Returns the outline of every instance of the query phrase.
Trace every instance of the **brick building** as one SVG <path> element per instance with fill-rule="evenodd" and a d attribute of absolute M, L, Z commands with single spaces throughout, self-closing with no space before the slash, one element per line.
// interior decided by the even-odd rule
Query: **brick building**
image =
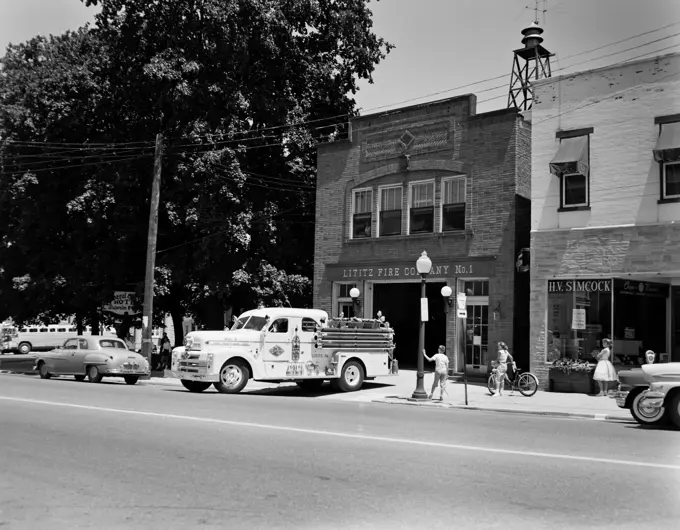
<path fill-rule="evenodd" d="M 549 362 L 561 357 L 589 359 L 600 349 L 602 337 L 614 338 L 614 366 L 636 363 L 647 348 L 657 352 L 657 362 L 680 361 L 680 110 L 680 53 L 535 82 L 534 104 L 530 119 L 532 123 L 531 244 L 531 329 L 532 369 L 542 382 L 547 382 Z"/>
<path fill-rule="evenodd" d="M 528 366 L 528 273 L 519 273 L 515 266 L 518 255 L 529 243 L 530 128 L 514 108 L 476 115 L 476 96 L 467 95 L 351 119 L 347 139 L 319 146 L 317 164 L 316 228 L 314 286 L 314 305 L 336 316 L 354 314 L 349 290 L 356 286 L 360 292 L 361 316 L 375 316 L 380 310 L 397 331 L 395 355 L 403 369 L 416 364 L 420 309 L 420 279 L 415 268 L 417 258 L 426 250 L 434 265 L 427 281 L 429 320 L 426 325 L 426 347 L 429 353 L 445 342 L 453 371 L 461 371 L 464 351 L 469 371 L 486 373 L 489 360 L 496 357 L 495 341 L 504 340 Z M 456 318 L 456 292 L 467 292 L 467 319 Z M 445 285 L 451 286 L 453 307 L 446 313 L 440 290 Z"/>

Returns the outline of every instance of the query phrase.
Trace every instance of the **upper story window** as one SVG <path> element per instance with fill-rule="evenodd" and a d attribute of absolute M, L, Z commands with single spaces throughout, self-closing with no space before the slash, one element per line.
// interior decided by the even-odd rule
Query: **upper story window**
<path fill-rule="evenodd" d="M 442 219 L 442 231 L 461 230 L 465 230 L 466 196 L 466 176 L 458 176 L 456 177 L 446 178 L 442 180 L 442 194 L 441 205 L 442 211 L 441 215 Z"/>
<path fill-rule="evenodd" d="M 590 201 L 589 193 L 590 183 L 589 136 L 593 129 L 582 129 L 573 131 L 558 131 L 557 136 L 560 140 L 558 151 L 550 164 L 550 171 L 560 179 L 560 201 L 561 209 L 568 210 L 589 207 Z"/>
<path fill-rule="evenodd" d="M 659 124 L 660 129 L 657 143 L 653 151 L 655 160 L 660 163 L 661 197 L 662 200 L 680 200 L 680 115 L 656 118 L 656 123 Z"/>
<path fill-rule="evenodd" d="M 680 161 L 676 162 L 669 162 L 663 163 L 663 171 L 662 182 L 663 186 L 662 193 L 662 198 L 667 199 L 674 198 L 672 199 L 680 198 Z"/>
<path fill-rule="evenodd" d="M 401 235 L 402 199 L 402 186 L 395 186 L 393 187 L 380 188 L 379 236 Z"/>
<path fill-rule="evenodd" d="M 373 193 L 372 189 L 364 189 L 353 191 L 352 214 L 352 226 L 351 230 L 352 238 L 370 238 L 371 234 Z"/>
<path fill-rule="evenodd" d="M 409 233 L 432 233 L 434 229 L 434 181 L 428 182 L 419 182 L 411 184 L 410 189 L 409 222 Z"/>

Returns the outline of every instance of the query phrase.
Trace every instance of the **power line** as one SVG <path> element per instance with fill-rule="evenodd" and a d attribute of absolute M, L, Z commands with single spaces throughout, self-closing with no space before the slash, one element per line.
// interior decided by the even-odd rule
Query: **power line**
<path fill-rule="evenodd" d="M 635 85 L 620 91 L 618 91 L 608 96 L 600 98 L 595 101 L 560 112 L 554 116 L 550 116 L 541 120 L 534 122 L 532 120 L 532 126 L 540 124 L 550 120 L 555 119 L 569 113 L 589 107 L 610 99 L 617 97 L 621 94 L 639 88 L 641 85 Z M 656 79 L 648 84 L 654 84 L 672 77 L 679 75 L 680 71 Z"/>
<path fill-rule="evenodd" d="M 214 233 L 208 234 L 199 238 L 176 245 L 157 251 L 156 254 L 158 254 L 166 252 L 202 241 L 208 238 L 214 237 L 232 231 L 232 227 L 228 229 L 219 231 Z M 303 206 L 297 206 L 269 216 L 265 215 L 257 216 L 250 220 L 251 224 L 255 222 L 268 219 L 270 217 L 276 217 L 295 210 Z M 313 204 L 313 200 L 310 204 Z"/>
<path fill-rule="evenodd" d="M 481 80 L 436 92 L 368 109 L 357 109 L 369 112 L 408 103 L 422 99 L 447 93 L 480 84 L 508 77 L 508 73 Z M 346 113 L 337 115 L 285 124 L 230 132 L 234 135 L 247 135 L 265 131 L 298 127 L 303 125 L 341 118 L 350 118 L 354 114 Z M 640 33 L 627 38 L 564 57 L 563 60 L 587 54 L 608 47 L 635 39 L 680 24 L 680 20 L 655 29 Z M 61 146 L 104 146 L 123 145 L 154 144 L 150 141 L 139 141 L 137 142 L 107 143 L 89 143 L 85 144 L 46 142 L 23 142 L 27 147 L 44 145 Z M 215 142 L 209 142 L 194 144 L 181 144 L 171 147 L 198 147 L 206 145 L 218 145 L 236 143 L 240 141 L 255 140 L 262 138 L 272 138 L 277 136 L 262 136 L 239 139 L 223 140 Z M 581 64 L 594 61 L 636 49 L 680 35 L 677 33 L 622 50 L 602 56 L 585 60 Z M 508 88 L 505 84 L 477 91 L 479 93 Z M 342 121 L 318 127 L 316 129 L 322 129 L 346 124 Z M 575 65 L 558 68 L 555 72 L 562 71 Z M 258 147 L 271 147 L 279 144 L 269 144 Z M 494 97 L 479 102 L 486 102 L 498 98 Z M 672 46 L 658 51 L 662 51 L 676 46 Z M 627 59 L 623 62 L 633 59 Z"/>
<path fill-rule="evenodd" d="M 48 171 L 58 171 L 68 169 L 91 166 L 95 165 L 117 163 L 121 162 L 137 160 L 148 157 L 154 154 L 147 154 L 145 155 L 139 155 L 132 157 L 115 159 L 74 165 L 70 165 L 51 168 L 42 168 L 29 170 L 19 171 L 1 172 L 0 175 L 12 175 L 18 173 L 32 173 Z"/>

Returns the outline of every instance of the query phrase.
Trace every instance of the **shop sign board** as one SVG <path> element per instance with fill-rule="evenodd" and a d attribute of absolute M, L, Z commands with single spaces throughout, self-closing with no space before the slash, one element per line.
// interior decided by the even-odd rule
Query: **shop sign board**
<path fill-rule="evenodd" d="M 103 310 L 109 312 L 119 315 L 124 315 L 126 311 L 130 315 L 135 314 L 134 307 L 134 302 L 133 298 L 135 293 L 126 291 L 115 291 L 113 300 L 110 303 L 103 306 Z"/>
<path fill-rule="evenodd" d="M 337 281 L 361 279 L 370 281 L 385 280 L 407 280 L 420 279 L 414 262 L 403 262 L 351 265 L 326 265 L 326 277 L 332 281 Z M 461 277 L 466 277 L 486 278 L 495 276 L 495 263 L 494 259 L 480 260 L 470 260 L 466 262 L 437 262 L 434 258 L 431 270 L 427 277 L 427 279 Z"/>
<path fill-rule="evenodd" d="M 574 279 L 572 280 L 548 280 L 548 293 L 554 293 L 588 292 L 612 293 L 612 279 Z"/>
<path fill-rule="evenodd" d="M 667 298 L 669 295 L 669 285 L 665 284 L 638 281 L 634 280 L 629 280 L 617 279 L 615 282 L 615 294 L 628 296 L 647 297 L 660 297 Z"/>

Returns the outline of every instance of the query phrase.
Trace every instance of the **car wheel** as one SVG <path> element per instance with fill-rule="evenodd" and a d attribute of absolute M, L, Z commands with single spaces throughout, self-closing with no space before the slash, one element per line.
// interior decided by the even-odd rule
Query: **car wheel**
<path fill-rule="evenodd" d="M 341 376 L 338 381 L 339 388 L 344 392 L 350 392 L 359 390 L 362 386 L 364 378 L 364 369 L 357 361 L 348 361 L 343 367 L 341 374 Z"/>
<path fill-rule="evenodd" d="M 89 381 L 93 383 L 97 383 L 101 382 L 102 378 L 102 376 L 99 371 L 98 367 L 93 365 L 88 368 L 88 377 Z"/>
<path fill-rule="evenodd" d="M 137 382 L 139 378 L 138 376 L 125 376 L 124 379 L 126 384 L 131 385 L 135 385 Z"/>
<path fill-rule="evenodd" d="M 647 390 L 646 390 L 636 395 L 631 405 L 631 413 L 634 418 L 640 425 L 647 426 L 657 425 L 665 421 L 666 417 L 666 408 L 664 407 L 657 409 L 652 409 L 647 407 L 641 406 L 641 401 L 647 395 Z"/>
<path fill-rule="evenodd" d="M 39 365 L 39 374 L 42 379 L 50 379 L 53 375 L 49 373 L 47 365 L 43 362 Z"/>
<path fill-rule="evenodd" d="M 227 361 L 220 371 L 220 381 L 214 383 L 214 387 L 220 392 L 230 394 L 241 392 L 246 385 L 250 377 L 249 370 L 242 361 L 237 360 L 233 361 Z"/>
<path fill-rule="evenodd" d="M 669 415 L 671 420 L 676 427 L 680 430 L 680 392 L 677 392 L 670 400 Z"/>
<path fill-rule="evenodd" d="M 84 375 L 75 375 L 74 377 L 76 381 L 80 382 L 84 381 L 86 376 Z"/>
<path fill-rule="evenodd" d="M 208 389 L 212 384 L 208 382 L 195 381 L 187 380 L 181 380 L 181 384 L 188 390 L 191 392 L 198 393 L 202 392 Z"/>
<path fill-rule="evenodd" d="M 31 343 L 27 342 L 21 342 L 18 347 L 18 350 L 20 354 L 30 354 L 32 347 Z"/>
<path fill-rule="evenodd" d="M 319 392 L 321 389 L 324 381 L 320 379 L 315 379 L 309 380 L 296 381 L 296 384 L 303 390 L 309 392 Z"/>

